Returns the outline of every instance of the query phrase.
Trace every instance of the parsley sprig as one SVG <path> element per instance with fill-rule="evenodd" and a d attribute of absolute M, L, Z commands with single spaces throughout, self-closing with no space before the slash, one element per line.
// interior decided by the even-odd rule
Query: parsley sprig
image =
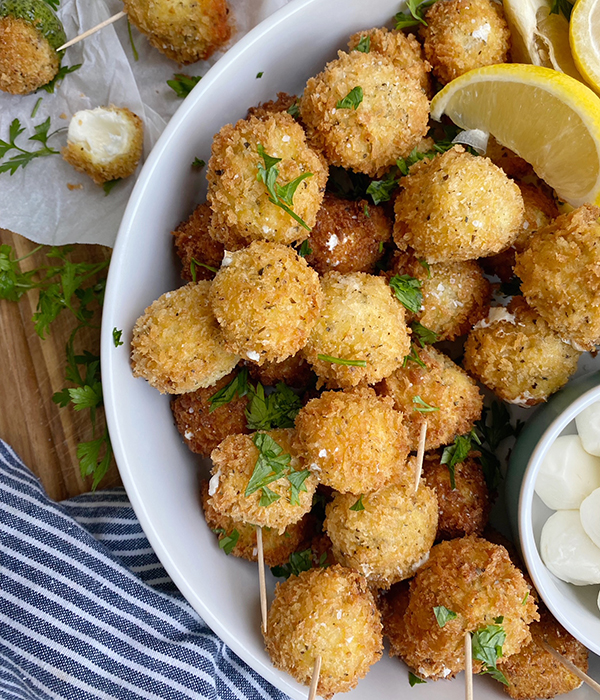
<path fill-rule="evenodd" d="M 435 606 L 433 609 L 439 628 L 443 628 L 447 622 L 456 618 L 458 614 L 442 605 L 440 606 Z"/>
<path fill-rule="evenodd" d="M 489 625 L 471 634 L 472 638 L 472 655 L 474 660 L 480 661 L 485 665 L 481 673 L 490 675 L 496 680 L 507 686 L 509 685 L 508 681 L 503 673 L 497 667 L 497 660 L 502 657 L 502 648 L 506 638 L 506 634 L 502 625 L 503 617 L 501 616 L 494 619 L 495 624 Z"/>
<path fill-rule="evenodd" d="M 219 535 L 219 548 L 223 550 L 226 555 L 231 554 L 239 539 L 240 535 L 237 529 L 234 529 L 228 534 L 224 528 L 217 528 L 212 531 Z"/>
<path fill-rule="evenodd" d="M 167 80 L 167 84 L 176 94 L 180 98 L 184 98 L 188 96 L 192 90 L 200 81 L 202 77 L 200 76 L 190 76 L 186 74 L 178 73 L 173 75 L 173 79 Z"/>
<path fill-rule="evenodd" d="M 457 436 L 453 444 L 444 448 L 440 462 L 447 465 L 450 475 L 451 488 L 456 490 L 455 473 L 455 469 L 456 465 L 462 463 L 468 456 L 472 448 L 473 441 L 478 445 L 482 445 L 480 439 L 474 429 L 465 435 Z"/>
<path fill-rule="evenodd" d="M 409 683 L 411 687 L 413 687 L 418 684 L 425 684 L 426 682 L 425 680 L 419 677 L 412 672 L 409 671 L 408 676 Z"/>
<path fill-rule="evenodd" d="M 419 395 L 415 395 L 412 400 L 413 404 L 413 410 L 423 413 L 429 413 L 441 410 L 439 407 L 431 405 L 426 402 Z"/>
<path fill-rule="evenodd" d="M 44 157 L 52 155 L 58 155 L 60 151 L 48 146 L 48 141 L 56 134 L 64 130 L 62 128 L 49 133 L 50 123 L 50 116 L 43 122 L 34 127 L 34 135 L 27 138 L 30 141 L 41 143 L 41 148 L 31 151 L 26 150 L 16 143 L 17 138 L 26 130 L 16 118 L 11 122 L 9 129 L 9 142 L 0 139 L 0 161 L 11 151 L 17 152 L 9 158 L 4 163 L 0 163 L 0 173 L 9 172 L 11 176 L 17 171 L 19 167 L 24 168 L 35 158 Z"/>
<path fill-rule="evenodd" d="M 346 366 L 353 366 L 366 367 L 367 363 L 365 360 L 355 360 L 340 358 L 324 354 L 318 354 L 318 359 L 324 362 L 329 362 L 335 364 Z"/>
<path fill-rule="evenodd" d="M 362 35 L 357 45 L 354 50 L 364 53 L 370 53 L 371 37 L 367 35 Z"/>
<path fill-rule="evenodd" d="M 313 566 L 313 550 L 310 548 L 290 554 L 289 562 L 279 566 L 271 567 L 271 572 L 276 577 L 288 579 L 291 575 L 299 575 L 301 572 L 310 570 Z M 327 553 L 323 552 L 320 556 L 318 566 L 322 568 L 327 568 Z"/>
<path fill-rule="evenodd" d="M 421 289 L 422 284 L 420 280 L 407 274 L 403 275 L 395 275 L 389 280 L 389 284 L 396 297 L 405 308 L 411 312 L 416 314 L 421 311 L 423 296 Z"/>
<path fill-rule="evenodd" d="M 427 26 L 427 23 L 424 18 L 424 11 L 429 7 L 434 4 L 436 0 L 427 0 L 420 2 L 417 0 L 407 0 L 407 6 L 410 13 L 398 12 L 394 18 L 396 24 L 395 28 L 398 30 L 416 26 L 420 24 Z"/>
<path fill-rule="evenodd" d="M 363 494 L 360 494 L 360 495 L 357 501 L 351 506 L 350 505 L 350 510 L 357 512 L 359 512 L 365 510 L 365 508 L 363 502 Z"/>
<path fill-rule="evenodd" d="M 352 88 L 344 98 L 336 103 L 336 109 L 351 109 L 356 110 L 362 102 L 364 97 L 363 90 L 361 86 L 357 86 Z"/>

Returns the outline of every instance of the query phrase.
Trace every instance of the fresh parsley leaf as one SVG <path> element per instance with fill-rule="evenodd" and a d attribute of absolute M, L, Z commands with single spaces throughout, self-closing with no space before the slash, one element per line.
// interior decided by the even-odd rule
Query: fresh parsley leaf
<path fill-rule="evenodd" d="M 367 218 L 371 218 L 370 209 L 369 211 L 368 204 L 366 204 L 365 203 L 363 212 L 364 214 Z M 384 242 L 380 241 L 380 246 L 381 250 L 379 252 L 383 251 L 382 250 L 383 243 Z"/>
<path fill-rule="evenodd" d="M 97 382 L 92 385 L 88 385 L 67 389 L 75 410 L 78 411 L 88 408 L 96 408 L 102 405 L 103 398 L 102 393 L 102 388 L 101 383 Z"/>
<path fill-rule="evenodd" d="M 396 164 L 402 175 L 405 176 L 408 174 L 410 167 L 416 163 L 425 159 L 430 159 L 434 157 L 436 153 L 435 151 L 421 152 L 415 147 L 406 158 L 399 158 L 396 160 Z"/>
<path fill-rule="evenodd" d="M 367 35 L 363 35 L 365 36 L 361 36 L 360 40 L 354 50 L 364 53 L 370 53 L 371 37 Z"/>
<path fill-rule="evenodd" d="M 475 442 L 479 445 L 481 444 L 479 438 L 474 430 L 471 430 L 470 433 L 456 437 L 453 444 L 444 448 L 440 462 L 442 464 L 446 464 L 450 473 L 451 488 L 456 490 L 455 475 L 455 468 L 457 464 L 461 463 L 467 458 L 469 453 L 473 448 L 472 443 Z"/>
<path fill-rule="evenodd" d="M 237 529 L 235 529 L 228 535 L 224 529 L 221 529 L 214 531 L 220 534 L 219 539 L 219 548 L 223 550 L 226 555 L 230 555 L 237 543 L 239 539 L 240 535 Z"/>
<path fill-rule="evenodd" d="M 421 266 L 426 270 L 428 275 L 428 279 L 431 279 L 431 269 L 429 263 L 424 259 L 418 261 Z"/>
<path fill-rule="evenodd" d="M 522 601 L 522 602 L 523 607 L 526 603 L 528 599 L 529 595 L 529 591 L 528 590 Z"/>
<path fill-rule="evenodd" d="M 397 186 L 398 182 L 396 178 L 392 175 L 382 180 L 372 181 L 366 189 L 366 194 L 370 195 L 374 204 L 377 205 L 383 202 L 389 201 L 391 198 L 391 194 Z"/>
<path fill-rule="evenodd" d="M 306 478 L 311 474 L 308 470 L 297 471 L 293 470 L 286 476 L 290 484 L 290 504 L 300 506 L 299 493 L 302 492 L 308 492 L 305 483 Z"/>
<path fill-rule="evenodd" d="M 432 344 L 438 341 L 438 335 L 433 331 L 424 326 L 420 323 L 415 321 L 411 324 L 411 328 L 419 343 L 421 347 L 425 347 L 425 344 Z"/>
<path fill-rule="evenodd" d="M 495 679 L 508 686 L 509 684 L 505 676 L 497 667 L 497 661 L 502 655 L 502 648 L 506 638 L 506 634 L 501 624 L 504 618 L 497 618 L 497 624 L 489 625 L 472 634 L 472 655 L 474 660 L 481 661 L 484 665 L 482 673 L 491 674 Z"/>
<path fill-rule="evenodd" d="M 310 244 L 308 239 L 305 239 L 302 243 L 298 251 L 298 254 L 302 257 L 306 257 L 312 254 L 313 250 L 310 248 Z"/>
<path fill-rule="evenodd" d="M 258 504 L 262 507 L 267 507 L 271 505 L 280 499 L 280 495 L 276 493 L 270 489 L 266 486 L 261 487 L 261 496 Z"/>
<path fill-rule="evenodd" d="M 122 178 L 116 178 L 116 179 L 109 181 L 105 182 L 102 186 L 106 197 L 107 196 L 108 196 L 114 188 L 120 181 L 121 183 Z"/>
<path fill-rule="evenodd" d="M 427 26 L 427 23 L 423 17 L 424 10 L 433 4 L 437 0 L 428 0 L 419 3 L 418 0 L 407 0 L 407 6 L 409 10 L 409 13 L 400 12 L 396 14 L 394 18 L 396 23 L 395 28 L 398 30 L 416 26 L 420 24 Z"/>
<path fill-rule="evenodd" d="M 112 331 L 113 343 L 116 348 L 123 345 L 124 344 L 122 340 L 121 339 L 123 331 L 118 329 L 115 326 Z"/>
<path fill-rule="evenodd" d="M 411 343 L 411 351 L 408 355 L 404 357 L 403 368 L 407 367 L 409 362 L 413 362 L 422 368 L 426 370 L 426 365 L 420 357 L 414 344 L 415 343 Z"/>
<path fill-rule="evenodd" d="M 193 257 L 190 262 L 190 270 L 193 282 L 195 283 L 197 280 L 196 267 L 202 267 L 214 273 L 218 272 L 217 268 L 208 265 L 204 263 L 200 262 Z"/>
<path fill-rule="evenodd" d="M 43 99 L 41 96 L 36 102 L 30 116 L 30 118 L 34 118 L 36 114 Z"/>
<path fill-rule="evenodd" d="M 336 109 L 352 109 L 356 110 L 363 100 L 363 90 L 361 86 L 357 86 L 352 89 L 349 92 L 344 98 L 336 103 Z"/>
<path fill-rule="evenodd" d="M 55 89 L 60 82 L 69 74 L 74 72 L 80 68 L 83 64 L 75 64 L 71 66 L 61 66 L 56 74 L 53 79 L 46 84 L 40 87 L 36 92 L 39 90 L 43 90 L 49 93 L 54 93 Z"/>
<path fill-rule="evenodd" d="M 421 282 L 419 279 L 406 275 L 395 275 L 390 279 L 389 284 L 396 297 L 403 305 L 406 309 L 415 314 L 420 312 L 422 304 L 423 296 L 421 289 Z"/>
<path fill-rule="evenodd" d="M 363 502 L 363 494 L 361 494 L 356 502 L 351 506 L 350 505 L 350 510 L 357 512 L 359 512 L 365 510 L 365 508 Z"/>
<path fill-rule="evenodd" d="M 134 42 L 132 31 L 131 24 L 127 18 L 128 35 L 133 56 L 136 63 L 139 59 L 139 55 Z"/>
<path fill-rule="evenodd" d="M 413 397 L 412 401 L 414 405 L 412 409 L 422 413 L 428 413 L 441 410 L 437 407 L 427 403 L 418 395 Z"/>
<path fill-rule="evenodd" d="M 552 5 L 550 10 L 550 14 L 557 14 L 561 13 L 565 16 L 567 20 L 570 20 L 571 13 L 573 8 L 574 4 L 568 0 L 553 0 Z"/>
<path fill-rule="evenodd" d="M 248 378 L 248 367 L 243 367 L 230 382 L 219 390 L 208 399 L 210 406 L 209 413 L 213 411 L 220 406 L 227 404 L 237 397 L 242 397 L 246 395 L 249 389 Z"/>
<path fill-rule="evenodd" d="M 249 384 L 250 401 L 246 409 L 247 427 L 251 430 L 270 430 L 276 428 L 290 428 L 294 426 L 295 419 L 302 405 L 300 398 L 289 387 L 280 381 L 273 392 L 266 394 L 263 386 L 259 383 L 254 387 Z"/>
<path fill-rule="evenodd" d="M 81 472 L 83 476 L 93 476 L 92 490 L 95 490 L 109 468 L 112 456 L 112 448 L 107 429 L 104 433 L 101 437 L 86 442 L 82 442 L 78 444 L 76 452 L 80 467 Z"/>
<path fill-rule="evenodd" d="M 24 168 L 35 158 L 53 155 L 57 155 L 61 152 L 52 148 L 47 145 L 48 140 L 60 130 L 48 133 L 50 125 L 50 116 L 43 122 L 34 127 L 34 134 L 28 138 L 31 141 L 36 141 L 42 144 L 42 147 L 33 151 L 28 151 L 16 144 L 16 138 L 25 131 L 18 119 L 14 119 L 11 123 L 9 129 L 9 143 L 0 139 L 0 160 L 4 158 L 9 151 L 14 150 L 18 152 L 12 156 L 5 162 L 0 164 L 0 173 L 9 172 L 11 176 L 17 171 L 19 167 Z"/>
<path fill-rule="evenodd" d="M 192 163 L 192 168 L 195 168 L 200 169 L 204 168 L 206 164 L 205 161 L 196 157 Z"/>
<path fill-rule="evenodd" d="M 313 568 L 312 550 L 310 548 L 297 552 L 291 553 L 288 563 L 279 566 L 271 567 L 271 571 L 274 576 L 280 578 L 289 578 L 290 575 L 297 575 L 303 571 L 307 571 Z"/>
<path fill-rule="evenodd" d="M 447 622 L 456 618 L 457 614 L 449 609 L 442 605 L 443 606 L 435 606 L 433 609 L 437 622 L 440 628 L 443 628 Z"/>
<path fill-rule="evenodd" d="M 298 119 L 300 115 L 299 104 L 298 100 L 296 99 L 292 105 L 287 109 L 287 113 L 291 115 L 294 119 Z"/>
<path fill-rule="evenodd" d="M 245 491 L 245 496 L 247 497 L 256 491 L 279 479 L 284 476 L 284 472 L 289 465 L 291 460 L 291 456 L 284 452 L 277 442 L 266 433 L 256 433 L 252 439 L 259 452 L 259 454 L 251 477 Z"/>
<path fill-rule="evenodd" d="M 201 76 L 190 76 L 182 73 L 174 74 L 173 79 L 166 81 L 168 86 L 176 93 L 177 97 L 184 98 L 188 96 L 192 90 L 201 80 Z"/>
<path fill-rule="evenodd" d="M 263 71 L 257 73 L 256 78 L 259 79 L 263 77 L 264 73 Z"/>
<path fill-rule="evenodd" d="M 414 674 L 415 673 L 409 671 L 408 678 L 410 686 L 413 687 L 418 684 L 425 684 L 426 682 L 425 680 L 420 678 Z"/>
<path fill-rule="evenodd" d="M 330 362 L 336 364 L 348 366 L 355 366 L 366 367 L 367 364 L 365 360 L 352 360 L 340 358 L 335 357 L 323 354 L 319 354 L 318 359 L 325 362 Z"/>

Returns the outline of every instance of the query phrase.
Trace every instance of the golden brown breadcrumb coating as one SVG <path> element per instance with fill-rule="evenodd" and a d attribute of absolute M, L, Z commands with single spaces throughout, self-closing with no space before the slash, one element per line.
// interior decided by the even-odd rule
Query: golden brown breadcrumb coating
<path fill-rule="evenodd" d="M 406 326 L 404 308 L 395 298 L 383 278 L 361 273 L 342 274 L 331 272 L 322 276 L 323 303 L 320 316 L 303 351 L 304 355 L 320 378 L 330 387 L 348 388 L 357 385 L 362 381 L 372 384 L 387 376 L 400 366 L 410 349 L 409 332 Z M 348 366 L 323 359 L 319 359 L 319 355 L 345 360 L 366 361 L 366 366 Z"/>
<path fill-rule="evenodd" d="M 264 103 L 260 103 L 256 106 L 248 108 L 247 119 L 251 117 L 264 118 L 268 117 L 274 113 L 287 112 L 298 100 L 297 96 L 282 92 L 278 92 L 276 101 L 271 100 Z"/>
<path fill-rule="evenodd" d="M 342 564 L 358 571 L 364 575 L 372 586 L 387 589 L 394 583 L 410 577 L 427 559 L 436 536 L 438 521 L 438 510 L 436 493 L 422 482 L 415 493 L 414 479 L 408 485 L 393 484 L 373 493 L 363 495 L 359 502 L 354 494 L 336 494 L 332 502 L 327 505 L 325 527 L 333 545 L 334 558 Z M 358 503 L 362 504 L 364 510 L 351 510 Z"/>
<path fill-rule="evenodd" d="M 335 694 L 351 690 L 381 656 L 383 647 L 380 616 L 365 578 L 349 569 L 336 565 L 325 569 L 314 568 L 277 585 L 274 599 L 268 614 L 268 632 L 264 636 L 267 650 L 275 667 L 288 673 L 299 682 L 308 685 L 311 680 L 316 657 L 321 656 L 321 666 L 317 694 L 327 700 Z"/>
<path fill-rule="evenodd" d="M 502 169 L 510 178 L 522 178 L 533 173 L 532 166 L 526 161 L 508 148 L 502 145 L 490 134 L 485 155 L 496 165 Z"/>
<path fill-rule="evenodd" d="M 318 318 L 322 302 L 322 295 L 318 275 L 293 249 L 280 244 L 261 241 L 256 241 L 248 247 L 231 254 L 229 264 L 222 266 L 211 284 L 210 297 L 214 313 L 222 329 L 225 344 L 228 349 L 251 361 L 261 364 L 266 361 L 282 361 L 298 352 L 305 344 Z"/>
<path fill-rule="evenodd" d="M 192 259 L 194 260 L 196 280 L 212 279 L 215 273 L 203 265 L 219 269 L 224 253 L 224 246 L 210 236 L 209 229 L 212 213 L 208 204 L 204 203 L 197 206 L 189 218 L 181 223 L 173 232 L 175 248 L 182 265 L 181 274 L 183 280 L 192 281 L 194 277 L 191 268 Z"/>
<path fill-rule="evenodd" d="M 375 177 L 382 174 L 393 165 L 398 157 L 406 157 L 427 133 L 429 110 L 429 103 L 419 84 L 406 72 L 396 67 L 392 60 L 376 52 L 368 53 L 353 51 L 349 54 L 339 51 L 337 59 L 329 63 L 321 73 L 308 81 L 300 103 L 300 115 L 306 126 L 310 144 L 323 151 L 329 163 Z M 362 89 L 362 100 L 355 106 L 341 107 L 341 103 L 355 87 Z"/>
<path fill-rule="evenodd" d="M 245 411 L 250 399 L 247 395 L 243 397 L 236 396 L 229 402 L 211 411 L 210 398 L 233 379 L 235 374 L 231 373 L 222 378 L 211 387 L 203 388 L 175 397 L 171 403 L 171 408 L 177 429 L 191 451 L 204 457 L 209 457 L 211 452 L 229 435 L 251 432 L 246 428 L 247 422 Z"/>
<path fill-rule="evenodd" d="M 316 376 L 300 351 L 294 355 L 280 362 L 266 362 L 260 365 L 253 363 L 248 363 L 249 372 L 253 379 L 267 386 L 274 386 L 280 382 L 284 383 L 288 386 L 298 389 L 307 389 L 311 384 L 313 386 Z"/>
<path fill-rule="evenodd" d="M 299 411 L 295 422 L 297 442 L 296 447 L 304 462 L 318 474 L 321 482 L 342 493 L 360 494 L 375 491 L 390 483 L 414 483 L 414 469 L 408 469 L 406 461 L 409 453 L 408 433 L 403 424 L 403 415 L 394 409 L 392 400 L 385 397 L 378 397 L 373 389 L 364 387 L 342 392 L 329 391 L 310 401 Z"/>
<path fill-rule="evenodd" d="M 470 155 L 459 145 L 430 160 L 424 160 L 412 166 L 409 174 L 400 181 L 401 190 L 395 200 L 395 214 L 394 239 L 401 251 L 411 246 L 419 258 L 424 258 L 429 262 L 463 261 L 487 256 L 500 251 L 511 245 L 517 236 L 522 223 L 524 210 L 523 200 L 517 185 L 506 176 L 504 172 L 485 157 Z"/>
<path fill-rule="evenodd" d="M 510 32 L 501 5 L 490 0 L 441 0 L 428 9 L 425 15 L 426 25 L 420 26 L 420 33 L 424 43 L 425 56 L 432 66 L 433 73 L 443 85 L 471 70 L 480 67 L 507 62 L 511 44 Z"/>
<path fill-rule="evenodd" d="M 491 286 L 476 261 L 469 261 L 442 263 L 428 263 L 419 259 L 410 251 L 395 253 L 391 271 L 387 272 L 386 277 L 406 274 L 420 280 L 423 297 L 422 310 L 419 314 L 409 313 L 409 320 L 418 322 L 435 333 L 438 341 L 453 340 L 469 331 L 471 327 L 487 315 L 491 296 Z"/>
<path fill-rule="evenodd" d="M 425 447 L 430 450 L 452 443 L 455 437 L 469 432 L 474 426 L 475 421 L 480 418 L 483 406 L 483 397 L 474 381 L 470 376 L 443 353 L 430 346 L 419 348 L 414 346 L 414 350 L 425 367 L 411 360 L 377 385 L 376 389 L 380 394 L 392 397 L 395 408 L 405 414 L 405 423 L 409 432 L 409 442 L 413 450 L 417 448 L 422 424 L 426 421 L 428 425 Z M 424 412 L 417 410 L 423 407 L 419 399 L 433 408 L 438 409 Z"/>
<path fill-rule="evenodd" d="M 419 83 L 426 95 L 430 96 L 431 90 L 431 80 L 429 74 L 431 70 L 431 66 L 428 61 L 424 60 L 422 47 L 413 34 L 406 34 L 401 31 L 391 31 L 384 27 L 382 28 L 375 28 L 355 33 L 349 39 L 348 46 L 350 51 L 355 50 L 363 38 L 368 38 L 370 45 L 370 52 L 379 53 L 390 59 L 396 67 L 404 71 Z"/>
<path fill-rule="evenodd" d="M 22 19 L 7 16 L 0 18 L 0 90 L 10 93 L 22 95 L 27 94 L 51 81 L 59 70 L 60 60 L 57 53 L 40 31 L 30 23 Z"/>
<path fill-rule="evenodd" d="M 515 274 L 522 280 L 521 291 L 526 300 L 559 336 L 579 350 L 590 350 L 600 343 L 600 224 L 598 220 L 600 208 L 586 204 L 571 212 L 562 215 L 531 238 L 525 250 L 517 255 Z"/>
<path fill-rule="evenodd" d="M 391 239 L 392 223 L 382 209 L 364 200 L 356 201 L 344 200 L 326 192 L 314 226 L 307 241 L 311 251 L 305 258 L 309 264 L 322 275 L 330 271 L 336 271 L 343 274 L 354 272 L 374 273 L 376 264 L 383 255 L 383 245 Z"/>
<path fill-rule="evenodd" d="M 134 376 L 144 378 L 162 393 L 181 394 L 194 391 L 202 387 L 210 387 L 234 368 L 240 358 L 224 349 L 221 332 L 210 306 L 208 297 L 211 283 L 205 280 L 196 284 L 192 283 L 163 295 L 149 306 L 135 324 L 133 331 L 131 361 Z"/>
<path fill-rule="evenodd" d="M 544 401 L 553 393 L 563 386 L 575 371 L 581 353 L 560 338 L 536 312 L 528 306 L 522 297 L 514 297 L 508 307 L 491 308 L 489 318 L 477 325 L 470 333 L 465 345 L 464 368 L 506 402 L 525 406 L 532 406 Z"/>
<path fill-rule="evenodd" d="M 531 641 L 528 625 L 539 617 L 529 586 L 522 574 L 512 563 L 504 548 L 472 535 L 467 537 L 445 541 L 432 548 L 429 559 L 418 571 L 410 586 L 410 597 L 405 612 L 393 627 L 389 625 L 391 654 L 399 656 L 420 677 L 430 679 L 451 678 L 465 668 L 464 637 L 466 632 L 475 632 L 495 622 L 496 618 L 503 617 L 502 626 L 506 634 L 498 666 Z M 435 606 L 443 606 L 456 614 L 456 618 L 448 620 L 443 627 L 439 626 L 434 611 Z M 474 660 L 473 666 L 475 673 L 481 669 L 481 663 Z"/>
<path fill-rule="evenodd" d="M 299 504 L 292 504 L 290 483 L 284 474 L 290 470 L 297 472 L 305 470 L 293 445 L 293 431 L 289 429 L 277 429 L 266 432 L 282 450 L 281 455 L 290 455 L 289 468 L 284 469 L 280 478 L 267 484 L 268 488 L 280 497 L 267 505 L 260 505 L 264 490 L 260 488 L 246 496 L 245 493 L 255 468 L 260 453 L 253 441 L 253 436 L 245 435 L 235 435 L 227 437 L 211 454 L 213 465 L 209 491 L 209 504 L 219 513 L 230 517 L 234 520 L 264 527 L 270 527 L 282 534 L 289 525 L 300 520 L 312 508 L 312 499 L 319 479 L 310 472 L 303 483 L 306 490 L 300 490 L 298 497 Z"/>
<path fill-rule="evenodd" d="M 207 59 L 227 42 L 231 35 L 231 27 L 228 20 L 229 10 L 226 0 L 180 0 L 176 3 L 172 2 L 165 3 L 160 0 L 125 0 L 124 7 L 132 24 L 140 31 L 147 36 L 150 43 L 169 58 L 184 65 Z"/>
<path fill-rule="evenodd" d="M 435 491 L 438 500 L 439 518 L 436 539 L 450 539 L 472 534 L 482 534 L 487 522 L 491 506 L 490 497 L 481 465 L 478 460 L 478 453 L 472 451 L 465 460 L 455 465 L 454 472 L 455 488 L 452 488 L 449 466 L 440 463 L 441 454 L 435 452 L 425 455 L 422 474 L 426 484 Z"/>
<path fill-rule="evenodd" d="M 303 129 L 289 114 L 279 112 L 260 119 L 254 117 L 238 121 L 235 126 L 226 125 L 215 135 L 207 170 L 208 190 L 207 197 L 212 209 L 211 235 L 229 250 L 237 250 L 256 240 L 266 240 L 286 244 L 290 244 L 304 240 L 309 232 L 286 211 L 270 201 L 270 194 L 264 182 L 258 179 L 259 166 L 264 167 L 264 161 L 257 151 L 260 145 L 268 156 L 282 159 L 276 166 L 278 173 L 276 184 L 283 186 L 308 173 L 312 175 L 301 181 L 293 196 L 292 211 L 310 227 L 314 226 L 327 181 L 328 171 L 323 159 L 308 147 Z"/>

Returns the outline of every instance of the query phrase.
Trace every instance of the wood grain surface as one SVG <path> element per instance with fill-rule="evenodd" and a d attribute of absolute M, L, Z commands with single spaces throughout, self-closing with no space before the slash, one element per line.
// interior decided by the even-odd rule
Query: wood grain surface
<path fill-rule="evenodd" d="M 91 490 L 91 478 L 81 478 L 76 452 L 77 443 L 93 438 L 89 411 L 75 412 L 72 407 L 61 408 L 52 401 L 52 395 L 69 384 L 65 380 L 65 345 L 77 322 L 70 312 L 63 311 L 51 326 L 49 335 L 43 340 L 35 333 L 32 319 L 37 303 L 37 292 L 31 291 L 24 295 L 19 302 L 0 301 L 0 438 L 10 444 L 28 466 L 41 480 L 49 496 L 58 501 Z M 69 256 L 76 262 L 98 262 L 110 258 L 110 249 L 94 245 L 77 245 Z M 32 242 L 16 234 L 0 229 L 0 243 L 13 246 L 17 258 L 24 256 L 36 247 Z M 84 328 L 78 335 L 76 351 L 88 350 L 99 355 L 99 329 Z M 23 261 L 23 269 L 30 269 L 48 263 L 42 250 Z M 121 483 L 114 461 L 99 488 L 115 486 Z M 104 416 L 99 411 L 96 434 L 100 435 L 104 425 Z"/>

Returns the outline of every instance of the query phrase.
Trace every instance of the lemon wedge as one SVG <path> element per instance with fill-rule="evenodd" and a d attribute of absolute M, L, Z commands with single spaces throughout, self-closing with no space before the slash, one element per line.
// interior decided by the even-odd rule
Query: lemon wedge
<path fill-rule="evenodd" d="M 569 36 L 571 49 L 576 66 L 583 77 L 600 94 L 600 0 L 578 0 L 575 5 L 571 14 Z"/>
<path fill-rule="evenodd" d="M 532 165 L 537 175 L 555 189 L 559 197 L 576 207 L 587 202 L 600 205 L 600 98 L 584 84 L 564 74 L 548 68 L 521 64 L 500 64 L 472 70 L 446 85 L 434 98 L 431 104 L 431 117 L 439 121 L 444 113 L 456 124 L 465 129 L 479 129 L 490 133 L 503 145 L 514 151 Z"/>

